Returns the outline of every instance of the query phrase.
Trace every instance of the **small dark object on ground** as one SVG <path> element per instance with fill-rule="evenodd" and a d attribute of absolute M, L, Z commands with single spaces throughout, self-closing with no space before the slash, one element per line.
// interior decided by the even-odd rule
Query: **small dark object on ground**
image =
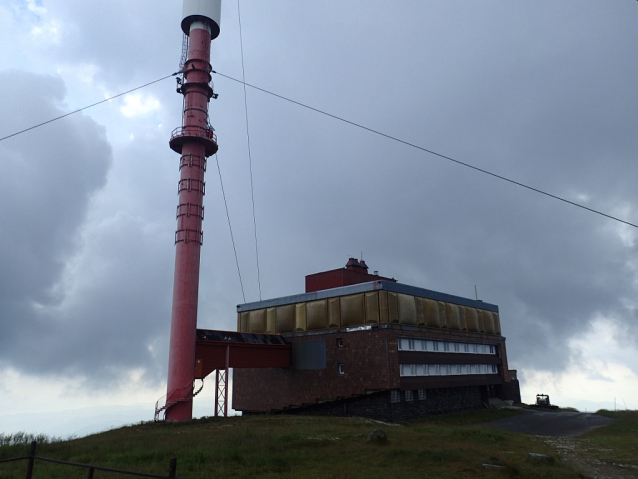
<path fill-rule="evenodd" d="M 385 444 L 387 441 L 387 434 L 382 430 L 376 430 L 374 431 L 368 435 L 367 439 L 367 443 L 376 444 Z"/>
<path fill-rule="evenodd" d="M 555 405 L 551 405 L 549 396 L 545 394 L 538 394 L 536 397 L 536 403 L 530 406 L 542 409 L 553 410 L 557 410 L 560 408 L 559 407 Z"/>

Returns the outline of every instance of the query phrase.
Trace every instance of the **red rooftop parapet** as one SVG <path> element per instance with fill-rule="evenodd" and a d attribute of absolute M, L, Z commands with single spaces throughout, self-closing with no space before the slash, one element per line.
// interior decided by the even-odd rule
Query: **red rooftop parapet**
<path fill-rule="evenodd" d="M 359 260 L 355 258 L 349 258 L 346 267 L 313 274 L 305 276 L 306 289 L 306 293 L 339 287 L 381 280 L 396 282 L 396 279 L 379 276 L 376 271 L 373 275 L 368 273 L 368 267 L 364 260 Z"/>

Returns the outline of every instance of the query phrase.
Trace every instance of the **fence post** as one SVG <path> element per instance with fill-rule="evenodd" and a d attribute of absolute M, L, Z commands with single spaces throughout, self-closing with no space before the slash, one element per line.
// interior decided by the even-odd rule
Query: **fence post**
<path fill-rule="evenodd" d="M 174 457 L 170 459 L 169 472 L 168 479 L 172 479 L 176 478 L 177 459 L 178 458 Z"/>
<path fill-rule="evenodd" d="M 94 467 L 93 469 L 92 467 L 88 469 L 87 478 L 88 479 L 93 479 L 94 475 Z"/>
<path fill-rule="evenodd" d="M 26 475 L 26 479 L 32 479 L 34 465 L 36 448 L 36 441 L 32 441 L 30 446 L 30 450 L 28 458 L 27 468 Z"/>

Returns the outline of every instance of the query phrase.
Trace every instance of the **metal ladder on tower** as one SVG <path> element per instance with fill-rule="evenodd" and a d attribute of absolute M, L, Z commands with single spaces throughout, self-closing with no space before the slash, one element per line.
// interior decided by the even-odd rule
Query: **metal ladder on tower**
<path fill-rule="evenodd" d="M 183 70 L 184 65 L 188 58 L 189 36 L 185 33 L 183 34 L 182 49 L 179 67 L 180 71 Z"/>

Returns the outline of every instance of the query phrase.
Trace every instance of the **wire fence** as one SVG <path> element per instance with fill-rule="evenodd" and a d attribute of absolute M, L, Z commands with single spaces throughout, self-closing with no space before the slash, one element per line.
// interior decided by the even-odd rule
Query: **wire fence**
<path fill-rule="evenodd" d="M 93 479 L 95 471 L 101 471 L 140 477 L 144 477 L 162 479 L 180 479 L 176 477 L 177 463 L 177 458 L 171 458 L 169 464 L 169 470 L 167 475 L 161 475 L 145 473 L 134 471 L 111 468 L 95 465 L 71 462 L 45 457 L 37 456 L 36 451 L 37 441 L 31 442 L 29 454 L 26 456 L 0 460 L 0 463 L 23 461 L 27 461 L 27 465 L 25 479 L 33 479 L 34 475 L 34 468 L 36 461 L 40 461 L 54 463 L 74 467 L 86 469 L 87 473 L 87 479 Z"/>

